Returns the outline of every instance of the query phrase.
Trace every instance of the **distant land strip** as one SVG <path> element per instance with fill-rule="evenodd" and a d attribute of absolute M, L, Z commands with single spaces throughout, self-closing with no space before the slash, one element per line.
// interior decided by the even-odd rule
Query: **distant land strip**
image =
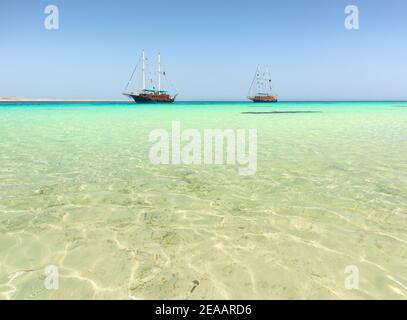
<path fill-rule="evenodd" d="M 27 98 L 7 97 L 0 97 L 0 102 L 127 102 L 128 100 L 112 100 L 92 99 L 55 99 L 35 98 Z"/>

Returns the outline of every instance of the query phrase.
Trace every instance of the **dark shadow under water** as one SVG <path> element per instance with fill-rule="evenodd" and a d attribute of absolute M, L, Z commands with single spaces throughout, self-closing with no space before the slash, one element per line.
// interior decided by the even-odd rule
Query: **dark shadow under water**
<path fill-rule="evenodd" d="M 279 111 L 261 112 L 254 112 L 250 111 L 252 112 L 242 112 L 242 114 L 300 114 L 317 113 L 321 113 L 321 111 Z"/>

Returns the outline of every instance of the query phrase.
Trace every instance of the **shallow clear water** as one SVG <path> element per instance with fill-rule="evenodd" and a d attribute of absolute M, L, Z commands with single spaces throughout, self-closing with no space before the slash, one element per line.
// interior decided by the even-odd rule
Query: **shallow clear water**
<path fill-rule="evenodd" d="M 204 298 L 261 299 L 338 299 L 407 298 L 407 102 L 367 103 L 280 103 L 272 105 L 241 103 L 179 103 L 163 106 L 146 106 L 122 104 L 34 104 L 20 103 L 0 104 L 0 298 L 43 299 L 77 298 L 82 299 L 159 299 L 163 298 L 194 299 Z M 255 176 L 239 176 L 234 165 L 153 165 L 148 158 L 150 131 L 156 128 L 170 129 L 172 120 L 180 121 L 182 128 L 221 129 L 256 128 L 258 133 L 258 167 Z M 44 269 L 50 265 L 58 266 L 59 290 L 46 290 Z M 349 265 L 359 269 L 359 289 L 348 289 L 345 283 L 350 275 L 344 272 Z M 288 113 L 263 113 L 271 111 L 283 111 Z"/>

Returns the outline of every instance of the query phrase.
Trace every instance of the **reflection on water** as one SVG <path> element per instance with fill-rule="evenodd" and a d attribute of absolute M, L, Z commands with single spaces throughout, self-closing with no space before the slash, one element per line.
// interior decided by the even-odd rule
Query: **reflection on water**
<path fill-rule="evenodd" d="M 258 112 L 242 112 L 242 114 L 293 114 L 310 113 L 319 113 L 322 111 L 278 111 L 262 112 L 256 111 Z"/>
<path fill-rule="evenodd" d="M 280 103 L 270 106 L 270 112 L 284 112 L 277 117 L 251 117 L 241 113 L 248 112 L 247 103 L 190 105 L 183 103 L 165 107 L 124 105 L 98 106 L 37 106 L 0 107 L 0 298 L 29 299 L 101 298 L 118 299 L 147 299 L 251 298 L 270 299 L 407 298 L 407 141 L 406 110 L 391 108 L 395 103 L 342 103 L 334 104 Z M 254 176 L 241 177 L 233 166 L 177 165 L 154 166 L 148 161 L 149 133 L 154 128 L 170 128 L 173 120 L 180 121 L 183 128 L 258 128 L 258 170 Z M 59 271 L 59 290 L 49 290 L 44 287 L 45 267 L 56 265 Z M 345 289 L 346 266 L 356 266 L 359 271 L 359 290 Z"/>

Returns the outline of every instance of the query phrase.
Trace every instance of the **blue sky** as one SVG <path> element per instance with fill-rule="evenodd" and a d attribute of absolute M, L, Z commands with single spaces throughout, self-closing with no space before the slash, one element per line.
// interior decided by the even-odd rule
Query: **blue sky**
<path fill-rule="evenodd" d="M 178 92 L 180 100 L 245 100 L 257 64 L 270 64 L 275 89 L 281 100 L 407 100 L 407 0 L 332 0 L 280 0 L 192 1 L 175 0 L 169 1 L 85 0 L 0 0 L 0 96 L 73 99 L 118 99 L 143 49 L 151 57 L 161 50 L 168 75 Z M 344 8 L 350 4 L 358 5 L 360 12 L 360 30 L 350 31 L 344 27 Z M 60 29 L 51 31 L 44 28 L 44 8 L 49 4 L 57 5 L 60 12 Z"/>

